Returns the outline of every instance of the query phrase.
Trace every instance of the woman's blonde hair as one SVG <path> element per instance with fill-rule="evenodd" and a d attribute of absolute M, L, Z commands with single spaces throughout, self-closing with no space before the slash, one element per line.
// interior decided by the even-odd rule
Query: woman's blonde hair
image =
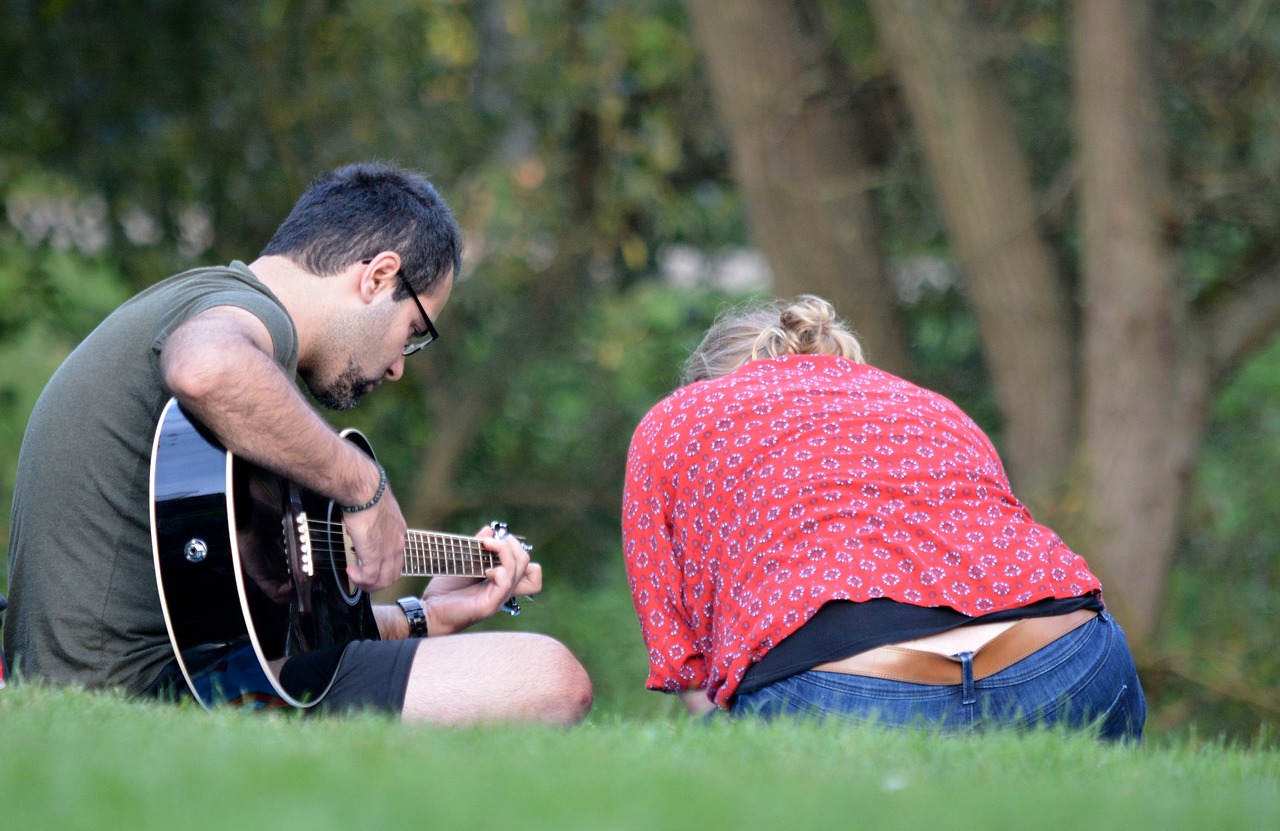
<path fill-rule="evenodd" d="M 802 295 L 791 301 L 775 300 L 752 304 L 722 313 L 684 364 L 682 384 L 725 376 L 750 360 L 793 354 L 837 355 L 860 363 L 864 361 L 861 345 L 854 334 L 828 301 L 813 295 Z"/>

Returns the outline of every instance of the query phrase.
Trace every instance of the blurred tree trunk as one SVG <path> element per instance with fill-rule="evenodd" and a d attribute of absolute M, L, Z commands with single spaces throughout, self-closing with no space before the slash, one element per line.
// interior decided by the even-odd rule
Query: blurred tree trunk
<path fill-rule="evenodd" d="M 1165 133 L 1147 54 L 1150 22 L 1147 4 L 1076 0 L 1072 34 L 1083 253 L 1078 257 L 1084 296 L 1079 308 L 1055 266 L 1055 253 L 1040 224 L 1028 161 L 1015 133 L 1012 111 L 985 57 L 982 33 L 963 0 L 869 0 L 878 34 L 911 115 L 980 333 L 1003 421 L 1003 447 L 1016 488 L 1087 557 L 1107 585 L 1107 598 L 1137 645 L 1149 641 L 1159 624 L 1170 561 L 1179 536 L 1187 481 L 1204 430 L 1210 393 L 1280 324 L 1280 253 L 1273 252 L 1236 279 L 1192 302 L 1180 287 L 1180 258 L 1168 232 L 1176 227 L 1163 145 Z M 767 127 L 808 99 L 785 83 L 827 37 L 811 31 L 798 40 L 778 4 L 757 2 L 690 6 L 735 153 L 735 166 L 754 216 L 781 203 L 760 181 L 770 159 L 810 154 L 819 140 L 842 146 L 857 133 L 813 135 Z M 823 155 L 838 180 L 860 171 L 856 153 L 840 146 L 841 156 Z M 789 243 L 818 248 L 832 242 L 811 227 L 798 226 Z M 739 41 L 743 31 L 759 31 L 762 41 Z"/>
<path fill-rule="evenodd" d="M 732 142 L 732 165 L 746 205 L 755 240 L 772 265 L 776 293 L 784 298 L 808 292 L 828 298 L 856 328 L 873 362 L 891 372 L 907 371 L 904 331 L 892 286 L 885 278 L 879 228 L 869 192 L 875 177 L 864 160 L 851 79 L 823 25 L 816 0 L 690 0 L 687 5 L 709 74 L 717 108 Z"/>
<path fill-rule="evenodd" d="M 1167 232 L 1178 224 L 1170 195 L 1160 103 L 1148 62 L 1150 11 L 1146 3 L 1077 0 L 1071 33 L 1080 189 L 1082 307 L 1078 312 L 1054 271 L 1048 243 L 1038 230 L 1029 172 L 998 82 L 982 64 L 981 37 L 960 0 L 871 0 L 878 27 L 915 122 L 981 332 L 1006 429 L 1006 446 L 1020 490 L 1028 481 L 1043 496 L 1045 487 L 1062 480 L 1081 495 L 1049 513 L 1108 585 L 1108 601 L 1137 644 L 1148 643 L 1160 622 L 1170 563 L 1182 528 L 1181 514 L 1214 383 L 1222 381 L 1280 322 L 1280 283 L 1274 258 L 1226 289 L 1193 305 L 1180 286 L 1180 260 Z M 1081 331 L 1078 341 L 1070 334 L 1078 313 Z"/>
<path fill-rule="evenodd" d="M 1181 508 L 1206 417 L 1208 378 L 1204 346 L 1179 283 L 1179 259 L 1166 240 L 1166 221 L 1173 222 L 1160 108 L 1148 67 L 1149 8 L 1143 3 L 1118 4 L 1110 0 L 1079 0 L 1075 4 L 1072 37 L 1078 151 L 1082 173 L 1078 203 L 1083 245 L 1081 263 L 1084 315 L 1082 360 L 1085 380 L 1080 453 L 1084 519 L 1102 576 L 1124 590 L 1115 595 L 1116 607 L 1139 639 L 1149 635 L 1159 618 L 1171 556 L 1179 535 Z"/>
<path fill-rule="evenodd" d="M 1075 375 L 1074 350 L 1075 307 L 1055 268 L 1053 255 L 1040 230 L 1029 164 L 1013 130 L 1013 114 L 984 58 L 981 35 L 969 22 L 965 5 L 957 0 L 871 0 L 877 29 L 909 108 L 948 231 L 953 253 L 965 279 L 965 292 L 981 330 L 984 352 L 1003 420 L 1003 456 L 1021 495 L 1039 509 L 1047 504 L 1071 457 L 1074 426 Z"/>

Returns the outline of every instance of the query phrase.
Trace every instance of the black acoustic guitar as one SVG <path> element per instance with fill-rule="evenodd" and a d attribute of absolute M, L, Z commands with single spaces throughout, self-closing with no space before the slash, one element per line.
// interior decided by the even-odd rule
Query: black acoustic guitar
<path fill-rule="evenodd" d="M 369 597 L 346 578 L 346 567 L 352 550 L 337 507 L 326 499 L 235 456 L 173 400 L 166 407 L 157 426 L 152 453 L 150 498 L 153 551 L 158 588 L 170 639 L 185 682 L 196 699 L 207 708 L 219 704 L 310 707 L 322 699 L 333 679 L 321 690 L 298 693 L 281 684 L 280 667 L 289 657 L 343 646 L 353 640 L 379 638 Z M 460 575 L 480 578 L 498 559 L 474 537 L 411 530 L 406 539 L 404 576 Z M 372 457 L 372 448 L 360 432 L 348 429 L 342 435 Z M 495 522 L 495 532 L 505 534 L 505 527 Z"/>

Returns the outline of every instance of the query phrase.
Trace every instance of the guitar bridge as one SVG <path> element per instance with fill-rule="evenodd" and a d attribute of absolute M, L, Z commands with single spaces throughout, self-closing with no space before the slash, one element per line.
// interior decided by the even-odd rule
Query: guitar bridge
<path fill-rule="evenodd" d="M 299 562 L 301 570 L 309 577 L 314 577 L 315 570 L 306 512 L 299 512 L 296 517 L 297 537 L 300 555 Z"/>

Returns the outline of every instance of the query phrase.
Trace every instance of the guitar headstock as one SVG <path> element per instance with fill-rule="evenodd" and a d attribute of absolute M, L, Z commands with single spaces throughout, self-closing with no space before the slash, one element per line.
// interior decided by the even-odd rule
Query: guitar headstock
<path fill-rule="evenodd" d="M 489 526 L 493 531 L 496 539 L 501 539 L 510 535 L 507 523 L 496 520 L 490 522 Z M 527 552 L 533 551 L 533 546 L 522 536 L 516 536 L 516 538 Z"/>
<path fill-rule="evenodd" d="M 504 522 L 496 520 L 489 523 L 489 527 L 493 530 L 495 539 L 502 539 L 510 535 L 508 525 Z M 518 616 L 521 612 L 521 607 L 514 596 L 505 601 L 502 609 L 512 616 Z M 516 538 L 527 552 L 532 552 L 533 546 L 523 537 L 517 536 Z"/>

